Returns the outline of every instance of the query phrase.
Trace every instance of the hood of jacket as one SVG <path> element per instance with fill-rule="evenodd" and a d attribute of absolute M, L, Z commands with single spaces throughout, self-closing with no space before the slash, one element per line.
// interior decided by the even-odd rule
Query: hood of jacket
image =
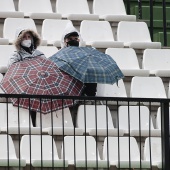
<path fill-rule="evenodd" d="M 28 32 L 31 33 L 32 37 L 33 37 L 33 41 L 34 49 L 35 49 L 40 45 L 41 41 L 41 39 L 39 35 L 38 36 L 38 32 L 37 34 L 34 30 L 28 29 L 23 29 L 19 28 L 21 29 L 16 30 L 16 40 L 14 42 L 15 48 L 16 46 L 17 51 L 20 51 L 21 49 L 21 42 L 24 35 L 24 34 Z"/>

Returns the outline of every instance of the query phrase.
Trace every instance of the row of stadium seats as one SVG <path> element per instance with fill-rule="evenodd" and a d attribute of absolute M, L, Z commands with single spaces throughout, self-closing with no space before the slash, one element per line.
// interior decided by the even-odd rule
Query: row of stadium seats
<path fill-rule="evenodd" d="M 93 0 L 93 9 L 91 14 L 87 0 L 54 0 L 56 1 L 55 6 L 55 13 L 52 9 L 52 5 L 50 0 L 18 0 L 18 4 L 17 8 L 18 10 L 15 9 L 14 1 L 12 0 L 1 0 L 0 3 L 0 18 L 17 17 L 29 17 L 33 19 L 59 19 L 64 18 L 62 19 L 77 20 L 98 20 L 100 19 L 108 21 L 120 21 L 124 20 L 129 21 L 136 21 L 136 16 L 134 15 L 127 15 L 126 13 L 125 6 L 123 0 Z"/>
<path fill-rule="evenodd" d="M 82 44 L 93 47 L 98 48 L 119 48 L 128 47 L 136 49 L 156 48 L 161 49 L 161 42 L 152 42 L 150 36 L 149 30 L 145 22 L 134 22 L 122 21 L 118 23 L 117 30 L 117 36 L 115 39 L 111 26 L 108 21 L 96 21 L 82 20 L 80 26 L 80 33 L 82 38 L 84 42 Z M 45 19 L 42 24 L 41 34 L 42 40 L 42 45 L 53 45 L 57 47 L 61 47 L 60 46 L 61 37 L 65 28 L 67 23 L 72 21 L 68 20 Z M 15 32 L 18 27 L 25 27 L 30 28 L 37 31 L 36 25 L 33 19 L 27 18 L 6 18 L 4 22 L 3 32 L 3 36 L 0 40 L 0 44 L 10 44 L 14 42 L 15 38 Z"/>
<path fill-rule="evenodd" d="M 157 137 L 150 137 L 146 138 L 144 148 L 144 158 L 142 159 L 140 154 L 141 150 L 137 143 L 136 139 L 133 137 L 107 137 L 104 139 L 104 143 L 102 156 L 99 155 L 99 151 L 94 137 L 90 136 L 65 136 L 61 147 L 61 155 L 60 157 L 54 140 L 52 136 L 44 135 L 24 135 L 21 137 L 20 152 L 20 159 L 17 158 L 15 151 L 14 144 L 10 135 L 0 135 L 0 160 L 3 159 L 3 163 L 1 160 L 0 165 L 7 166 L 16 166 L 25 167 L 27 163 L 27 165 L 31 165 L 34 167 L 67 167 L 71 165 L 76 167 L 101 168 L 108 168 L 111 166 L 115 166 L 118 168 L 151 168 L 151 166 L 156 166 L 160 169 L 162 167 L 161 148 L 161 138 Z M 10 153 L 8 156 L 8 149 L 9 148 Z M 152 158 L 150 161 L 150 157 Z"/>
<path fill-rule="evenodd" d="M 105 54 L 107 54 L 111 56 L 116 62 L 119 67 L 125 76 L 145 76 L 143 77 L 151 76 L 166 77 L 170 77 L 170 69 L 169 71 L 170 65 L 170 49 L 145 49 L 142 56 L 141 62 L 140 64 L 139 58 L 136 53 L 134 49 L 130 48 L 108 48 L 105 50 Z M 7 70 L 8 61 L 10 56 L 15 50 L 15 49 L 14 45 L 0 45 L 0 50 L 1 54 L 0 58 L 1 62 L 0 69 L 0 73 L 5 73 Z M 39 46 L 38 49 L 39 50 L 43 52 L 47 58 L 51 56 L 57 52 L 58 50 L 59 49 L 54 46 Z"/>
<path fill-rule="evenodd" d="M 10 102 L 8 105 L 5 103 L 0 103 L 1 113 L 0 129 L 1 133 L 14 134 L 38 134 L 61 135 L 81 135 L 85 134 L 93 136 L 107 136 L 107 134 L 110 136 L 121 136 L 125 135 L 146 137 L 147 136 L 161 136 L 161 112 L 159 106 L 157 110 L 156 127 L 154 127 L 152 119 L 151 114 L 147 106 L 138 106 L 134 105 L 126 106 L 119 106 L 117 113 L 120 119 L 115 120 L 119 128 L 114 125 L 113 120 L 113 116 L 108 106 L 104 105 L 81 105 L 78 107 L 77 116 L 76 118 L 72 117 L 69 109 L 68 108 L 44 115 L 37 112 L 36 123 L 36 127 L 33 127 L 31 119 L 29 115 L 29 110 L 15 107 Z M 75 125 L 73 125 L 73 120 L 77 119 Z"/>

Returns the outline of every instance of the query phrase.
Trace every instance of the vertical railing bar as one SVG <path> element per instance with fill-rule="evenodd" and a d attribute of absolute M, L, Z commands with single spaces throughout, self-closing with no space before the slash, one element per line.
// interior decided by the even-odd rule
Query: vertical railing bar
<path fill-rule="evenodd" d="M 42 136 L 42 114 L 41 110 L 42 104 L 42 98 L 40 98 L 40 129 L 41 143 L 41 169 L 43 169 L 43 149 Z"/>
<path fill-rule="evenodd" d="M 107 167 L 109 170 L 109 144 L 108 139 L 109 141 L 108 136 L 108 130 L 106 131 L 107 135 L 106 134 L 107 138 L 107 142 L 106 140 L 107 144 Z M 106 110 L 108 106 L 108 101 L 106 99 Z M 108 118 L 108 113 L 107 115 L 107 120 Z M 108 129 L 108 125 L 107 123 L 107 127 Z"/>
<path fill-rule="evenodd" d="M 167 46 L 167 30 L 166 21 L 167 23 L 166 18 L 166 0 L 162 0 L 163 14 L 163 25 L 164 39 L 164 46 Z"/>
<path fill-rule="evenodd" d="M 120 170 L 120 138 L 119 129 L 118 131 L 118 166 Z M 116 105 L 117 109 L 116 107 L 117 112 L 117 116 L 120 114 L 118 113 L 119 107 L 119 101 L 117 99 L 117 107 Z M 118 124 L 119 126 L 119 121 Z"/>
<path fill-rule="evenodd" d="M 138 0 L 138 19 L 142 19 L 142 0 Z"/>
<path fill-rule="evenodd" d="M 150 132 L 151 124 L 151 102 L 149 102 L 149 148 L 150 152 L 149 150 L 150 154 L 150 164 L 151 170 L 152 170 L 152 160 L 151 157 L 152 159 L 151 145 L 151 130 Z"/>
<path fill-rule="evenodd" d="M 150 31 L 151 39 L 153 42 L 153 0 L 150 0 Z"/>

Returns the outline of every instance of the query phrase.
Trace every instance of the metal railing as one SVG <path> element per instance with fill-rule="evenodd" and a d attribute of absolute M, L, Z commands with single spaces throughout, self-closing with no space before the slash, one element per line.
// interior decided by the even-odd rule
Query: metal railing
<path fill-rule="evenodd" d="M 52 169 L 56 168 L 67 169 L 71 168 L 75 169 L 84 167 L 85 169 L 92 168 L 98 169 L 103 168 L 108 169 L 112 168 L 119 169 L 123 168 L 130 169 L 136 168 L 141 169 L 152 169 L 156 166 L 165 170 L 169 170 L 170 168 L 169 162 L 170 158 L 169 137 L 169 99 L 133 98 L 90 97 L 56 96 L 26 95 L 0 94 L 1 103 L 0 104 L 1 116 L 0 131 L 1 129 L 0 140 L 0 167 L 16 167 L 20 169 L 24 168 L 31 169 L 39 167 L 39 168 L 44 169 L 48 167 Z M 52 101 L 56 99 L 62 100 L 63 108 L 58 112 L 49 112 L 47 115 L 37 112 L 37 120 L 34 128 L 32 124 L 31 113 L 28 108 L 24 110 L 20 107 L 13 106 L 9 101 L 11 97 L 19 99 L 24 98 L 28 98 L 30 102 L 32 98 L 41 99 L 39 100 L 47 99 Z M 143 117 L 142 107 L 143 106 L 147 107 L 149 111 L 148 120 L 145 124 L 148 127 L 143 129 L 142 121 Z M 136 121 L 138 127 L 137 129 L 133 129 L 131 110 L 134 106 L 138 108 L 136 114 L 138 114 Z M 158 108 L 160 108 L 160 120 L 161 128 L 156 128 L 156 126 L 152 127 L 152 122 L 156 114 Z M 64 100 L 72 100 L 74 105 L 69 108 L 71 116 L 72 126 L 69 122 L 68 115 L 68 110 L 64 109 Z M 121 123 L 122 117 L 120 117 L 120 106 L 126 106 L 127 113 L 125 112 L 123 118 L 124 122 L 127 126 L 127 129 L 123 129 Z M 152 147 L 152 140 L 157 137 L 161 142 L 157 149 L 156 146 Z M 146 148 L 146 138 L 149 142 L 149 159 L 145 154 L 147 153 Z M 156 160 L 157 164 L 154 164 L 155 160 L 154 159 L 155 154 L 159 154 L 160 158 Z M 138 146 L 137 149 L 133 148 L 136 145 L 132 142 L 135 140 Z M 14 144 L 14 149 L 11 145 L 11 140 Z M 158 149 L 161 153 L 156 153 Z M 79 114 L 80 110 L 84 113 Z M 27 115 L 25 119 L 23 115 Z M 113 127 L 111 125 L 113 121 Z"/>

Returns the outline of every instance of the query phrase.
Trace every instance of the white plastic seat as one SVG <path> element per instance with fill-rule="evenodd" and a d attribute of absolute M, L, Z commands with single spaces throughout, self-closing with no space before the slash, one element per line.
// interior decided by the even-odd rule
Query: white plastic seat
<path fill-rule="evenodd" d="M 18 10 L 24 12 L 24 16 L 27 17 L 29 17 L 33 19 L 61 19 L 61 14 L 55 13 L 52 11 L 52 7 L 51 2 L 50 0 L 28 0 L 30 1 L 26 0 L 19 0 L 18 5 Z"/>
<path fill-rule="evenodd" d="M 112 47 L 119 48 L 123 48 L 123 42 L 118 42 L 114 40 L 114 38 L 113 34 L 112 29 L 109 22 L 107 21 L 91 21 L 85 20 L 81 22 L 80 27 L 80 33 L 82 37 L 83 41 L 85 41 L 87 46 L 88 45 L 89 45 L 96 48 L 107 48 Z"/>
<path fill-rule="evenodd" d="M 132 136 L 161 136 L 161 131 L 157 129 L 154 129 L 152 119 L 150 115 L 148 107 L 144 106 L 120 106 L 118 110 L 119 116 L 119 128 L 124 130 L 126 134 L 128 134 Z"/>
<path fill-rule="evenodd" d="M 158 110 L 157 110 L 157 117 L 156 117 L 156 127 L 157 129 L 161 130 L 161 107 L 158 108 Z M 169 116 L 169 129 L 170 129 L 170 116 Z M 169 113 L 170 113 L 170 107 L 169 107 Z M 170 115 L 170 114 L 169 115 Z"/>
<path fill-rule="evenodd" d="M 50 135 L 83 135 L 83 130 L 79 128 L 74 128 L 71 115 L 69 108 L 64 108 L 66 109 L 56 111 L 52 113 L 52 117 L 51 118 L 51 113 L 47 114 L 41 114 L 41 116 L 39 112 L 37 112 L 36 121 L 36 125 L 37 127 L 41 127 L 42 125 L 42 130 L 43 132 L 47 132 Z M 53 124 L 52 124 L 51 120 L 52 121 L 53 119 Z"/>
<path fill-rule="evenodd" d="M 0 45 L 8 45 L 9 44 L 9 40 L 5 38 L 1 38 L 0 36 Z"/>
<path fill-rule="evenodd" d="M 8 66 L 9 58 L 14 51 L 16 50 L 14 46 L 15 45 L 0 45 L 0 52 L 1 50 L 0 61 L 1 61 L 0 64 L 0 73 L 6 73 Z"/>
<path fill-rule="evenodd" d="M 96 148 L 96 142 L 93 136 L 65 136 L 64 139 L 64 143 L 62 144 L 62 148 L 61 155 L 62 159 L 64 159 L 68 160 L 68 164 L 71 165 L 78 167 L 85 168 L 108 168 L 107 161 L 105 161 L 100 159 L 98 148 Z M 86 156 L 87 153 L 87 158 Z M 73 156 L 75 155 L 76 157 Z"/>
<path fill-rule="evenodd" d="M 99 15 L 99 18 L 108 21 L 113 21 L 117 22 L 122 21 L 136 21 L 136 16 L 134 15 L 127 15 L 126 12 L 125 6 L 123 0 L 93 0 L 93 13 Z"/>
<path fill-rule="evenodd" d="M 87 0 L 57 0 L 56 5 L 56 10 L 57 12 L 62 14 L 62 18 L 72 20 L 76 20 L 80 21 L 85 20 L 99 20 L 99 16 L 95 14 L 90 14 L 89 8 Z"/>
<path fill-rule="evenodd" d="M 68 162 L 65 160 L 63 160 L 59 159 L 57 150 L 54 139 L 50 136 L 46 135 L 23 135 L 21 139 L 21 144 L 20 148 L 21 152 L 21 158 L 25 159 L 27 164 L 31 164 L 34 167 L 65 167 L 63 166 L 68 167 Z M 30 158 L 30 151 L 31 153 L 31 161 Z M 31 149 L 30 147 L 31 145 Z"/>
<path fill-rule="evenodd" d="M 140 153 L 136 139 L 133 137 L 106 137 L 104 141 L 103 154 L 103 159 L 105 160 L 109 160 L 110 162 L 110 166 L 115 166 L 118 168 L 150 168 L 150 165 L 148 161 L 141 160 L 141 162 L 140 161 Z M 129 151 L 130 153 L 130 159 L 129 156 Z M 141 163 L 141 167 L 140 164 L 140 162 Z M 119 145 L 118 143 L 119 141 Z"/>
<path fill-rule="evenodd" d="M 131 83 L 130 95 L 131 97 L 148 98 L 167 98 L 164 85 L 162 79 L 159 77 L 133 77 Z"/>
<path fill-rule="evenodd" d="M 78 107 L 77 116 L 77 127 L 83 129 L 83 132 L 93 136 L 108 136 L 106 135 L 113 136 L 117 136 L 119 130 L 119 135 L 122 136 L 123 136 L 123 130 L 114 128 L 114 127 L 110 110 L 109 109 L 106 105 L 81 105 Z"/>
<path fill-rule="evenodd" d="M 149 76 L 149 70 L 145 69 L 140 69 L 138 59 L 135 50 L 131 48 L 107 48 L 105 52 L 105 53 L 109 55 L 114 59 L 125 76 Z"/>
<path fill-rule="evenodd" d="M 7 103 L 0 103 L 1 113 L 0 126 L 1 132 L 7 133 L 10 134 L 39 134 L 40 132 L 40 128 L 37 128 L 33 127 L 31 119 L 29 115 L 29 110 L 16 107 L 11 104 Z M 18 121 L 19 118 L 19 123 Z"/>
<path fill-rule="evenodd" d="M 14 144 L 10 135 L 3 134 L 3 136 L 1 133 L 0 138 L 0 166 L 3 166 L 4 168 L 9 166 L 10 167 L 16 167 L 14 168 L 19 167 L 17 168 L 21 167 L 25 167 L 26 165 L 26 160 L 24 159 L 17 159 L 15 150 L 14 145 Z"/>
<path fill-rule="evenodd" d="M 61 20 L 49 19 L 45 19 L 42 24 L 42 38 L 43 40 L 47 40 L 47 44 L 49 45 L 53 45 L 57 47 L 61 47 L 61 44 L 60 43 L 63 32 L 63 31 L 68 23 L 70 22 L 73 23 L 69 20 Z"/>
<path fill-rule="evenodd" d="M 24 18 L 24 14 L 25 13 L 21 12 L 15 10 L 14 1 L 12 0 L 0 0 L 0 18 L 12 18 L 10 17 L 15 18 Z"/>
<path fill-rule="evenodd" d="M 115 82 L 113 85 L 107 84 L 97 84 L 97 92 L 96 96 L 109 97 L 127 97 L 126 88 L 125 90 L 125 85 L 122 79 L 118 81 L 118 86 Z"/>
<path fill-rule="evenodd" d="M 162 151 L 161 147 L 162 149 L 161 142 L 161 138 L 157 137 L 151 137 L 149 138 L 150 137 L 146 138 L 144 148 L 144 160 L 151 162 L 149 161 L 151 161 L 152 164 L 152 166 L 156 166 L 160 169 L 162 169 L 162 153 L 161 149 Z M 150 156 L 151 158 L 151 160 L 150 160 Z"/>
<path fill-rule="evenodd" d="M 145 51 L 144 49 L 143 58 L 143 68 L 149 70 L 150 70 L 150 75 L 153 75 L 161 77 L 170 77 L 170 49 L 146 49 Z"/>
<path fill-rule="evenodd" d="M 32 29 L 37 32 L 37 30 L 34 20 L 30 18 L 6 18 L 4 22 L 3 33 L 3 37 L 9 39 L 9 43 L 13 43 L 15 39 L 16 28 L 17 30 L 19 27 L 28 28 Z"/>
<path fill-rule="evenodd" d="M 159 42 L 152 42 L 150 36 L 149 30 L 147 24 L 144 22 L 135 22 L 121 21 L 118 23 L 117 34 L 117 40 L 123 42 L 125 47 L 128 47 L 136 49 L 144 49 L 148 48 L 153 49 L 160 49 L 161 47 L 161 43 Z"/>
<path fill-rule="evenodd" d="M 37 49 L 44 53 L 47 58 L 48 58 L 57 52 L 58 52 L 58 48 L 57 48 L 54 46 L 38 46 Z"/>

